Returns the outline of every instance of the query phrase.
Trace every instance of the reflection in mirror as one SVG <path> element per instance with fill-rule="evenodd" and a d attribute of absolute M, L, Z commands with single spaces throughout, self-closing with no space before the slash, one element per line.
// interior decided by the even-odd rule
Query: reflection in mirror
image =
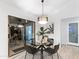
<path fill-rule="evenodd" d="M 9 50 L 8 50 L 9 57 L 21 52 L 24 51 L 24 35 L 25 37 L 28 36 L 27 38 L 28 41 L 31 38 L 31 39 L 34 38 L 35 36 L 33 36 L 33 33 L 35 33 L 32 29 L 35 28 L 32 25 L 30 25 L 31 27 L 28 27 L 30 23 L 31 24 L 29 21 L 29 20 L 27 22 L 26 21 L 25 19 L 19 18 L 18 17 L 14 17 L 14 16 L 8 16 L 8 39 L 10 40 L 8 41 L 8 48 Z M 27 29 L 31 29 L 29 30 L 30 32 L 29 34 Z M 29 41 L 32 43 L 34 40 Z M 25 32 L 28 33 L 28 34 L 25 34 Z M 26 29 L 27 31 L 24 30 Z M 31 21 L 32 22 L 32 21 Z M 31 31 L 32 30 L 32 31 Z M 31 35 L 31 36 L 30 35 Z M 30 37 L 29 36 L 30 36 Z M 26 40 L 26 39 L 25 39 Z M 32 41 L 32 42 L 31 41 Z"/>

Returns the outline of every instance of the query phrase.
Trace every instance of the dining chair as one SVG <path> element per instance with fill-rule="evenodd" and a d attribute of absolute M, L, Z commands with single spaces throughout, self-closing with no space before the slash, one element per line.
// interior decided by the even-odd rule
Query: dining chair
<path fill-rule="evenodd" d="M 34 55 L 38 52 L 38 49 L 32 46 L 24 44 L 26 45 L 24 45 L 25 47 L 25 52 L 26 50 L 25 59 L 26 59 L 27 53 L 29 53 L 33 55 L 33 58 L 31 59 L 34 59 Z"/>
<path fill-rule="evenodd" d="M 51 48 L 49 47 L 44 50 L 50 55 L 52 55 L 52 59 L 53 59 L 53 54 L 57 53 L 57 55 L 58 59 L 59 59 L 58 51 L 59 47 L 59 43 L 58 45 L 55 45 L 54 48 Z"/>
<path fill-rule="evenodd" d="M 52 38 L 48 38 L 48 42 L 50 42 L 50 44 L 54 44 L 54 39 Z"/>
<path fill-rule="evenodd" d="M 54 39 L 50 38 L 49 37 L 47 41 L 50 43 L 46 45 L 48 46 L 49 47 L 53 46 L 54 42 Z"/>

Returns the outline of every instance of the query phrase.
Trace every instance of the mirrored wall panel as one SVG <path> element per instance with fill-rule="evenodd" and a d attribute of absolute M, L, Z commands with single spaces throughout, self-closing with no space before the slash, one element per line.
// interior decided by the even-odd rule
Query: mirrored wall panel
<path fill-rule="evenodd" d="M 35 28 L 35 24 L 34 26 L 35 22 L 33 21 L 31 21 L 17 17 L 13 16 L 10 16 L 9 14 L 8 19 L 8 55 L 11 56 L 15 55 L 23 51 L 24 51 L 24 44 L 25 40 L 29 43 L 31 44 L 34 43 L 35 35 L 35 30 L 34 32 Z M 24 38 L 25 37 L 27 38 Z"/>

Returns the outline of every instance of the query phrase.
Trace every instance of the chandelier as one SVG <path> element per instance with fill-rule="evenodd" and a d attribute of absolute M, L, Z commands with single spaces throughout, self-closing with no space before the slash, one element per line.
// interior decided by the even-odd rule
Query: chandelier
<path fill-rule="evenodd" d="M 43 7 L 44 0 L 41 1 L 42 5 L 42 16 L 38 17 L 38 23 L 41 24 L 46 24 L 48 21 L 48 17 L 46 16 L 44 16 L 43 12 L 44 14 L 44 5 Z"/>

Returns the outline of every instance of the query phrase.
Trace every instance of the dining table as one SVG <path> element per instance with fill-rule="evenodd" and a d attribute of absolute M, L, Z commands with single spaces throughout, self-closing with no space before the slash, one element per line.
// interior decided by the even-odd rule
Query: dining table
<path fill-rule="evenodd" d="M 39 50 L 41 54 L 41 59 L 45 59 L 43 57 L 43 53 L 47 47 L 49 47 L 54 44 L 50 44 L 42 43 L 43 44 L 35 45 L 35 47 L 36 45 Z"/>

